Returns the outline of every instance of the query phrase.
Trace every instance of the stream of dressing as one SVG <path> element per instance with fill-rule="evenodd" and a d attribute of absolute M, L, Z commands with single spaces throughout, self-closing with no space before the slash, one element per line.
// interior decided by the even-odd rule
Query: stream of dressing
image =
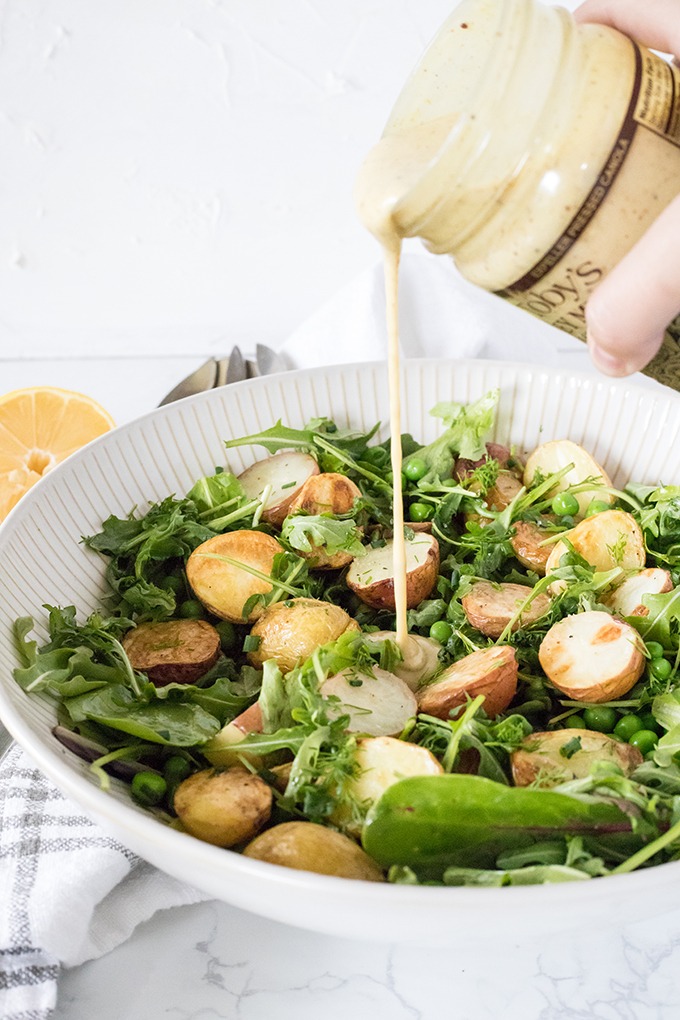
<path fill-rule="evenodd" d="M 383 249 L 388 343 L 388 379 L 390 412 L 391 466 L 393 477 L 393 570 L 396 625 L 396 641 L 405 659 L 409 642 L 407 627 L 407 592 L 406 545 L 404 534 L 401 434 L 401 384 L 398 285 L 402 235 L 394 216 L 398 201 L 423 179 L 424 172 L 451 131 L 454 120 L 448 117 L 418 125 L 398 134 L 385 135 L 369 154 L 359 173 L 355 195 L 357 208 L 361 221 L 380 243 Z"/>

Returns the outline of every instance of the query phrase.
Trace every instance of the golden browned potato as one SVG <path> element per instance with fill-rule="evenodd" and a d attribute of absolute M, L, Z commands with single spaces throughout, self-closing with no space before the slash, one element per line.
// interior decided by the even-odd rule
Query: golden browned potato
<path fill-rule="evenodd" d="M 537 472 L 546 477 L 572 464 L 572 469 L 565 474 L 551 491 L 551 495 L 592 478 L 596 484 L 611 487 L 611 482 L 603 469 L 584 448 L 570 440 L 563 439 L 546 442 L 535 449 L 527 459 L 523 479 L 527 488 L 531 485 Z M 614 497 L 597 489 L 574 494 L 579 504 L 579 514 L 583 515 L 594 498 L 611 503 Z"/>
<path fill-rule="evenodd" d="M 282 866 L 336 877 L 379 882 L 384 880 L 383 872 L 373 860 L 349 837 L 333 830 L 311 822 L 293 821 L 276 825 L 257 836 L 244 850 L 244 856 Z"/>
<path fill-rule="evenodd" d="M 261 639 L 257 649 L 248 653 L 248 659 L 254 666 L 259 666 L 269 659 L 275 659 L 282 672 L 288 672 L 305 660 L 321 645 L 337 640 L 346 631 L 360 631 L 360 626 L 340 607 L 328 602 L 306 598 L 298 598 L 270 605 L 252 627 L 251 634 Z"/>
<path fill-rule="evenodd" d="M 222 847 L 231 847 L 251 839 L 270 818 L 273 797 L 271 789 L 260 777 L 239 766 L 225 770 L 208 769 L 193 774 L 179 785 L 174 796 L 174 807 L 185 830 L 198 839 Z"/>
<path fill-rule="evenodd" d="M 328 713 L 334 717 L 346 715 L 350 718 L 347 727 L 348 732 L 356 732 L 376 736 L 387 736 L 398 735 L 417 711 L 416 697 L 403 680 L 392 673 L 375 666 L 370 674 L 359 673 L 355 668 L 348 668 L 326 680 L 321 686 L 320 691 L 324 698 L 338 698 L 342 705 L 329 705 Z"/>
<path fill-rule="evenodd" d="M 246 494 L 253 498 L 265 497 L 262 519 L 279 528 L 287 515 L 291 504 L 307 480 L 320 471 L 315 459 L 309 454 L 296 451 L 283 451 L 258 461 L 246 469 L 238 478 Z"/>
<path fill-rule="evenodd" d="M 648 616 L 649 610 L 642 602 L 643 596 L 668 592 L 672 590 L 672 581 L 670 573 L 664 569 L 656 567 L 644 569 L 625 579 L 614 591 L 603 598 L 603 603 L 611 608 L 613 612 L 621 616 Z"/>
<path fill-rule="evenodd" d="M 644 759 L 638 748 L 598 732 L 583 729 L 569 728 L 560 730 L 534 733 L 525 738 L 522 747 L 512 752 L 510 757 L 513 781 L 516 786 L 527 786 L 539 780 L 542 786 L 551 786 L 577 778 L 583 778 L 589 775 L 595 762 L 606 761 L 614 763 L 629 777 Z"/>
<path fill-rule="evenodd" d="M 384 546 L 377 548 L 368 548 L 364 555 L 353 560 L 347 571 L 346 583 L 357 595 L 361 601 L 375 608 L 395 609 L 393 562 L 393 541 L 389 540 Z M 407 608 L 413 608 L 430 595 L 436 583 L 439 566 L 439 544 L 433 536 L 425 533 L 416 533 L 406 544 Z"/>
<path fill-rule="evenodd" d="M 494 638 L 499 637 L 508 625 L 532 591 L 531 587 L 512 583 L 495 584 L 487 581 L 481 581 L 474 584 L 468 594 L 461 599 L 462 606 L 469 623 L 484 634 Z M 547 594 L 539 593 L 523 612 L 521 618 L 515 621 L 512 630 L 531 625 L 549 610 L 551 601 Z"/>
<path fill-rule="evenodd" d="M 635 684 L 644 670 L 645 659 L 642 650 L 642 641 L 636 630 L 627 623 L 602 611 L 589 611 L 566 617 L 551 627 L 540 645 L 539 658 L 542 668 L 553 685 L 570 699 L 585 702 L 599 703 L 614 700 L 624 696 Z"/>
<path fill-rule="evenodd" d="M 246 568 L 253 568 L 262 574 L 270 575 L 273 567 L 274 557 L 285 550 L 272 536 L 259 531 L 239 530 L 215 536 L 198 546 L 189 557 L 186 567 L 187 580 L 197 598 L 216 616 L 234 623 L 253 622 L 263 613 L 262 606 L 256 605 L 245 621 L 242 614 L 244 605 L 252 595 L 260 593 L 265 594 L 271 590 L 272 584 L 257 577 Z"/>
<path fill-rule="evenodd" d="M 351 513 L 355 502 L 361 495 L 359 488 L 352 480 L 339 473 L 323 472 L 310 477 L 295 496 L 288 510 L 288 516 L 300 512 L 311 515 L 329 514 L 339 516 Z M 299 552 L 302 556 L 308 560 L 311 566 L 317 569 L 338 569 L 352 561 L 352 554 L 342 551 L 329 555 L 323 547 L 313 547 L 312 552 Z"/>
<path fill-rule="evenodd" d="M 534 522 L 519 521 L 514 523 L 511 543 L 515 556 L 522 565 L 540 575 L 544 575 L 546 571 L 546 566 L 551 550 L 551 546 L 543 544 L 549 535 Z"/>
<path fill-rule="evenodd" d="M 469 700 L 484 694 L 483 710 L 493 719 L 507 708 L 515 695 L 517 687 L 518 666 L 514 649 L 508 646 L 495 646 L 469 654 L 443 671 L 434 682 L 422 688 L 418 693 L 418 706 L 420 712 L 445 719 L 457 714 L 457 710 L 466 705 Z"/>
<path fill-rule="evenodd" d="M 161 686 L 173 683 L 191 684 L 206 673 L 216 662 L 220 651 L 220 638 L 215 628 L 205 621 L 185 619 L 162 622 L 144 623 L 129 631 L 123 639 L 122 644 L 133 668 L 145 673 L 154 684 Z"/>
<path fill-rule="evenodd" d="M 620 510 L 607 510 L 580 521 L 566 536 L 576 552 L 599 571 L 607 571 L 617 567 L 627 570 L 638 569 L 645 566 L 646 556 L 643 536 L 639 526 L 631 514 Z M 569 550 L 563 541 L 558 541 L 552 548 L 546 564 L 546 576 L 550 574 L 559 567 L 560 559 Z M 549 588 L 554 595 L 562 590 L 565 583 L 558 580 Z"/>
<path fill-rule="evenodd" d="M 414 691 L 436 673 L 440 667 L 439 655 L 442 645 L 431 638 L 415 634 L 408 634 L 405 647 L 402 651 L 403 657 L 401 661 L 392 667 L 392 672 L 401 679 Z M 392 631 L 376 631 L 366 635 L 371 642 L 383 642 L 389 639 L 396 644 L 397 634 Z"/>

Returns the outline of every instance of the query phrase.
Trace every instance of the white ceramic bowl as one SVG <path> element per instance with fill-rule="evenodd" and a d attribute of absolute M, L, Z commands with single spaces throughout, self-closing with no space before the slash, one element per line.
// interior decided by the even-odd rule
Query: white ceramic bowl
<path fill-rule="evenodd" d="M 43 479 L 17 506 L 0 530 L 0 716 L 17 739 L 58 787 L 120 841 L 157 866 L 224 901 L 283 922 L 336 935 L 389 941 L 450 944 L 495 934 L 517 943 L 522 937 L 582 926 L 613 925 L 680 906 L 680 861 L 626 876 L 552 886 L 497 889 L 403 887 L 334 879 L 249 860 L 165 827 L 131 802 L 125 787 L 113 780 L 111 793 L 101 792 L 85 764 L 65 750 L 50 733 L 55 711 L 49 702 L 26 696 L 11 679 L 15 656 L 11 623 L 20 615 L 42 616 L 42 604 L 75 604 L 84 615 L 96 608 L 104 589 L 102 560 L 79 544 L 80 536 L 95 533 L 109 513 L 124 515 L 172 493 L 183 496 L 196 478 L 227 462 L 236 473 L 263 454 L 262 449 L 245 447 L 226 453 L 221 440 L 269 428 L 278 418 L 295 427 L 321 414 L 363 428 L 388 419 L 385 365 L 362 364 L 290 373 L 221 388 L 165 407 L 98 439 Z M 602 379 L 507 363 L 422 361 L 404 364 L 404 430 L 427 442 L 436 436 L 440 426 L 427 412 L 439 400 L 469 401 L 498 386 L 502 392 L 495 438 L 526 450 L 550 438 L 568 437 L 583 444 L 609 472 L 613 481 L 680 482 L 680 398 L 673 394 Z"/>

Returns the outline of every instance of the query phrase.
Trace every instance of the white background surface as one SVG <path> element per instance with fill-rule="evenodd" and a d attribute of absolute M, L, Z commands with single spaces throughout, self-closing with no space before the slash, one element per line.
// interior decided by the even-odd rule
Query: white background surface
<path fill-rule="evenodd" d="M 403 79 L 451 5 L 443 0 L 0 0 L 0 391 L 45 382 L 85 391 L 102 401 L 121 423 L 148 409 L 207 353 L 223 353 L 236 341 L 249 350 L 258 340 L 278 347 L 293 328 L 377 257 L 377 248 L 355 219 L 351 195 L 355 173 L 368 147 L 376 140 Z M 680 918 L 674 915 L 618 931 L 593 932 L 543 945 L 496 945 L 467 948 L 464 931 L 456 954 L 348 942 L 306 934 L 212 903 L 161 914 L 119 950 L 63 976 L 58 1020 L 174 1020 L 334 1018 L 508 1020 L 672 1020 L 680 1015 Z M 517 345 L 511 353 L 523 357 L 523 332 L 510 317 Z"/>

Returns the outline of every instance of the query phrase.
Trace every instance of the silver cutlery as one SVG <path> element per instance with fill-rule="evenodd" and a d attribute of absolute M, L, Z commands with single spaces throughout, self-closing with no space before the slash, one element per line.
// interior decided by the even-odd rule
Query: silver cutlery
<path fill-rule="evenodd" d="M 254 359 L 245 357 L 238 346 L 234 347 L 228 356 L 221 358 L 210 358 L 176 385 L 160 402 L 159 407 L 177 400 L 224 385 L 274 373 L 285 371 L 287 366 L 283 357 L 268 346 L 257 343 Z"/>

